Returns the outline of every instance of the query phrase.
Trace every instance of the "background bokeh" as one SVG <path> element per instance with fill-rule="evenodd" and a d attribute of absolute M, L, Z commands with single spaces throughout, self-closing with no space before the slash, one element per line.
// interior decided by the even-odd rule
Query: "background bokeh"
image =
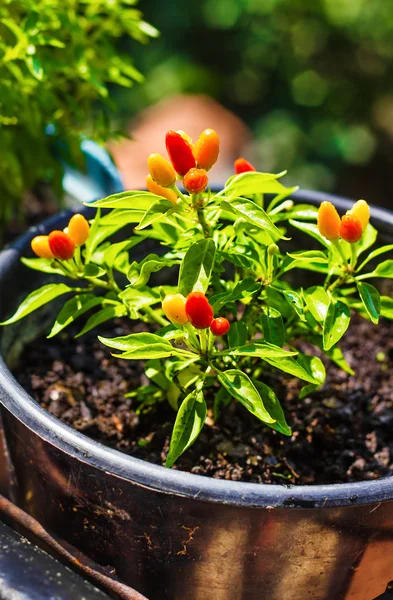
<path fill-rule="evenodd" d="M 254 138 L 250 151 L 259 169 L 265 171 L 289 170 L 287 183 L 359 197 L 389 206 L 392 182 L 393 96 L 393 3 L 385 0 L 236 0 L 201 0 L 197 2 L 142 0 L 139 5 L 147 20 L 161 31 L 161 36 L 147 47 L 131 47 L 135 62 L 146 77 L 145 83 L 132 89 L 114 91 L 119 123 L 124 123 L 150 105 L 177 93 L 201 93 L 210 95 L 241 118 L 250 127 Z"/>

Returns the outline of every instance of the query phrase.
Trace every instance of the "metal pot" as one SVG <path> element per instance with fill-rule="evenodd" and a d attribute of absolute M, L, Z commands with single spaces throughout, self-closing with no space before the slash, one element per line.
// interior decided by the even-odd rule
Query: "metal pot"
<path fill-rule="evenodd" d="M 385 591 L 387 582 L 393 578 L 393 478 L 349 484 L 302 486 L 261 485 L 219 480 L 163 468 L 122 454 L 86 437 L 48 414 L 16 382 L 7 365 L 24 340 L 37 334 L 45 319 L 45 311 L 21 325 L 0 330 L 0 396 L 6 444 L 6 459 L 10 468 L 10 489 L 20 506 L 40 521 L 42 525 L 102 564 L 112 565 L 121 579 L 153 600 L 301 600 L 370 600 Z M 27 250 L 30 239 L 38 233 L 36 227 L 0 254 L 0 313 L 4 317 L 37 282 L 37 274 L 24 268 L 18 260 Z M 372 208 L 373 222 L 388 239 L 393 239 L 393 213 L 382 209 Z M 323 199 L 331 199 L 342 211 L 348 208 L 350 201 L 313 192 L 300 192 L 296 199 L 317 204 Z M 62 213 L 39 228 L 41 232 L 64 228 L 70 214 Z"/>

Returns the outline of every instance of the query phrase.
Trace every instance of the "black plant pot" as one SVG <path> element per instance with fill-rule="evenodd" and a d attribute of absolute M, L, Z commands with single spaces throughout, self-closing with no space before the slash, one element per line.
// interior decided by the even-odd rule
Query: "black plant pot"
<path fill-rule="evenodd" d="M 298 487 L 264 485 L 218 480 L 167 469 L 122 454 L 88 438 L 59 421 L 42 409 L 17 383 L 7 366 L 25 339 L 34 337 L 44 325 L 46 314 L 44 310 L 26 323 L 0 331 L 0 396 L 12 490 L 19 504 L 50 530 L 104 565 L 112 565 L 120 578 L 153 600 L 341 600 L 370 600 L 382 593 L 393 576 L 393 478 L 357 483 Z M 22 266 L 18 259 L 25 254 L 36 227 L 0 254 L 0 315 L 5 316 L 32 287 L 37 275 Z M 393 240 L 393 213 L 375 207 L 372 211 L 373 222 L 387 239 Z M 70 215 L 63 213 L 40 227 L 41 232 L 64 227 Z M 298 200 L 317 203 L 329 196 L 312 192 L 297 193 Z M 371 562 L 377 552 L 387 568 L 382 577 Z M 350 202 L 341 198 L 330 198 L 341 210 L 346 210 Z"/>

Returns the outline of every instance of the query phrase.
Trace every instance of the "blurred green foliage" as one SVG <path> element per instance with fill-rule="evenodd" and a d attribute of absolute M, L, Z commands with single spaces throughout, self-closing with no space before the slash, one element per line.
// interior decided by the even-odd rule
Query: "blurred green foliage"
<path fill-rule="evenodd" d="M 351 180 L 352 189 L 368 183 L 363 180 L 366 172 L 377 180 L 377 170 L 390 171 L 391 139 L 393 135 L 393 2 L 381 0 L 202 0 L 198 2 L 143 0 L 143 8 L 147 18 L 154 21 L 163 36 L 138 58 L 148 81 L 131 96 L 123 91 L 118 98 L 124 117 L 175 92 L 206 93 L 216 98 L 246 121 L 255 133 L 258 167 L 266 171 L 290 170 L 290 181 L 313 188 L 349 190 L 343 179 Z"/>
<path fill-rule="evenodd" d="M 142 76 L 130 60 L 130 49 L 122 53 L 118 49 L 119 39 L 130 39 L 145 43 L 158 32 L 143 20 L 141 14 L 134 6 L 138 0 L 2 0 L 0 6 L 0 222 L 9 219 L 21 203 L 23 193 L 34 186 L 39 179 L 60 186 L 61 168 L 53 153 L 53 146 L 59 138 L 76 165 L 82 161 L 79 146 L 81 133 L 99 140 L 106 139 L 110 129 L 106 106 L 109 102 L 108 84 L 130 87 L 135 82 L 142 82 Z M 52 124 L 53 136 L 44 135 L 47 124 Z"/>

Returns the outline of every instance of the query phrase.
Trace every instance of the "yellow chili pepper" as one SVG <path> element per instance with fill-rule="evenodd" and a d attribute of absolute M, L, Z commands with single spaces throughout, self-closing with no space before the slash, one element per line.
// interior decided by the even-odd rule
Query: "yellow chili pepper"
<path fill-rule="evenodd" d="M 159 154 L 155 153 L 149 156 L 148 161 L 148 166 L 149 172 L 153 180 L 159 185 L 165 187 L 170 187 L 175 183 L 176 179 L 176 173 L 173 167 L 168 160 Z"/>
<path fill-rule="evenodd" d="M 48 236 L 36 236 L 31 243 L 31 247 L 33 251 L 37 256 L 41 258 L 45 258 L 50 259 L 55 257 L 49 245 L 49 240 Z"/>
<path fill-rule="evenodd" d="M 166 188 L 156 183 L 151 176 L 152 175 L 147 175 L 146 180 L 146 189 L 152 193 L 167 199 L 176 205 L 178 198 L 176 194 L 172 189 Z"/>
<path fill-rule="evenodd" d="M 71 219 L 68 226 L 67 231 L 68 235 L 77 247 L 82 246 L 86 242 L 89 237 L 90 233 L 90 227 L 88 222 L 83 215 L 79 214 L 75 214 Z"/>
<path fill-rule="evenodd" d="M 368 203 L 364 200 L 358 200 L 347 214 L 354 215 L 360 221 L 363 232 L 368 225 L 370 218 L 370 209 Z"/>
<path fill-rule="evenodd" d="M 185 325 L 189 321 L 188 317 L 186 313 L 186 298 L 181 294 L 174 294 L 172 295 L 167 295 L 162 302 L 162 308 L 165 315 L 171 322 L 180 325 Z"/>

